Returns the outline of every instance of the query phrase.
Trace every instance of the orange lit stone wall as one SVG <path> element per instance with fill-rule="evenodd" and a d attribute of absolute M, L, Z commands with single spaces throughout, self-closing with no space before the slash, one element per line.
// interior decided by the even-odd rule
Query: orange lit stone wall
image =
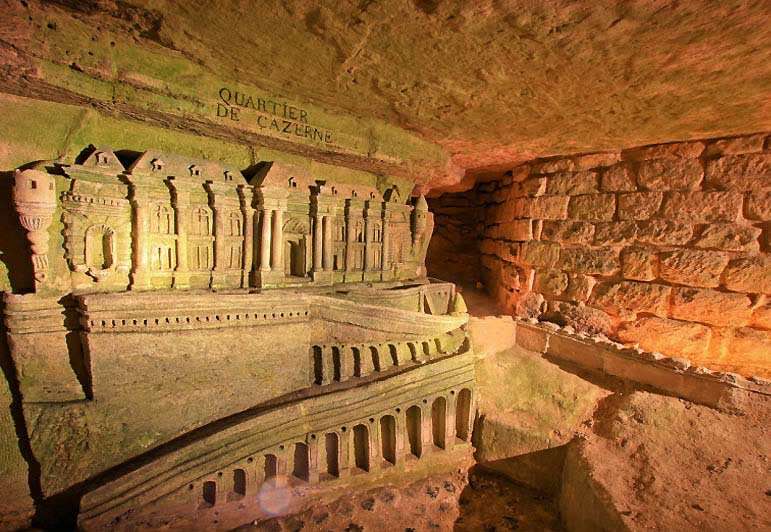
<path fill-rule="evenodd" d="M 502 305 L 513 314 L 552 321 L 669 355 L 688 358 L 695 364 L 748 375 L 771 376 L 771 154 L 767 133 L 737 138 L 649 146 L 617 152 L 540 160 L 514 169 L 498 180 L 479 183 L 473 192 L 444 196 L 431 205 L 447 218 L 447 205 L 467 203 L 466 228 L 476 227 L 481 266 L 479 278 Z M 432 269 L 441 269 L 434 250 Z M 448 231 L 440 225 L 436 234 Z"/>

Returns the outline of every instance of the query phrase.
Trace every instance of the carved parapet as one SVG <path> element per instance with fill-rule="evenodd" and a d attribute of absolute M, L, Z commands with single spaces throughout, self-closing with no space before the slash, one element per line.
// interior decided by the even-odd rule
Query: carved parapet
<path fill-rule="evenodd" d="M 56 206 L 55 180 L 53 176 L 43 171 L 35 169 L 16 170 L 12 197 L 14 206 L 18 214 L 21 225 L 25 229 L 30 246 L 36 291 L 46 281 L 48 267 L 48 230 L 51 224 Z"/>
<path fill-rule="evenodd" d="M 25 403 L 78 401 L 85 398 L 84 382 L 86 373 L 80 344 L 71 335 L 79 329 L 75 302 L 69 298 L 47 297 L 36 294 L 17 295 L 5 293 L 3 300 L 4 310 L 4 322 L 11 356 L 18 375 L 20 392 Z"/>
<path fill-rule="evenodd" d="M 464 316 L 468 315 L 468 309 L 464 299 L 461 293 L 456 293 L 452 303 L 451 311 L 451 315 L 456 316 Z"/>

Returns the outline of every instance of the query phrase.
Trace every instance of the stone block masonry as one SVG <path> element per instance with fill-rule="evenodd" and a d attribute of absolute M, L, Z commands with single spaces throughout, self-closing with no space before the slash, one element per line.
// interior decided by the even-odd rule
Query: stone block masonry
<path fill-rule="evenodd" d="M 615 340 L 674 357 L 687 357 L 695 364 L 746 375 L 771 376 L 771 327 L 768 310 L 771 294 L 771 137 L 766 133 L 739 137 L 682 142 L 635 148 L 612 153 L 550 158 L 519 166 L 496 181 L 481 183 L 471 192 L 442 196 L 442 204 L 464 204 L 466 212 L 444 213 L 452 224 L 466 227 L 468 240 L 478 243 L 479 275 L 489 292 L 513 315 L 551 321 L 590 333 L 602 333 Z M 474 222 L 458 218 L 473 210 Z"/>

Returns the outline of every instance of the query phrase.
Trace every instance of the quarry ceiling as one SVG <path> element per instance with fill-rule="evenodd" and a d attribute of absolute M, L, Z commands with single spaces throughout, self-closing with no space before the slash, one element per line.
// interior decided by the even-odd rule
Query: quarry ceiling
<path fill-rule="evenodd" d="M 722 2 L 692 1 L 581 2 L 575 1 L 445 1 L 439 0 L 333 1 L 290 0 L 254 3 L 241 1 L 101 0 L 82 2 L 62 0 L 41 4 L 26 1 L 12 6 L 21 16 L 2 31 L 3 52 L 17 68 L 5 69 L 2 82 L 8 92 L 30 94 L 33 85 L 44 98 L 67 101 L 73 92 L 92 99 L 81 82 L 71 82 L 39 65 L 42 60 L 115 86 L 116 81 L 183 101 L 199 97 L 189 92 L 191 74 L 240 84 L 311 105 L 331 115 L 378 121 L 392 140 L 402 134 L 420 139 L 398 161 L 413 159 L 412 152 L 432 153 L 404 171 L 438 186 L 458 181 L 464 173 L 501 168 L 539 156 L 614 149 L 643 144 L 769 130 L 771 120 L 771 3 L 728 0 Z M 120 106 L 121 97 L 102 98 L 101 107 L 137 118 L 151 114 Z M 369 133 L 369 146 L 358 154 L 376 162 L 383 137 Z M 127 57 L 144 57 L 128 67 Z"/>

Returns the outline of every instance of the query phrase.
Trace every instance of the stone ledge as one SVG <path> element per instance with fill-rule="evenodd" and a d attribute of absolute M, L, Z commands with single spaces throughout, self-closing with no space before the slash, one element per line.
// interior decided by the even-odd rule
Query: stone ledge
<path fill-rule="evenodd" d="M 575 333 L 571 327 L 561 327 L 552 323 L 516 319 L 516 342 L 521 348 L 569 362 L 583 368 L 652 387 L 687 400 L 724 410 L 734 410 L 740 407 L 743 394 L 752 393 L 771 395 L 771 382 L 758 377 L 744 377 L 735 373 L 719 372 L 691 364 L 689 360 L 682 358 L 669 358 L 659 353 L 645 351 L 637 347 L 629 347 L 612 341 L 603 336 L 591 336 L 581 333 Z"/>

